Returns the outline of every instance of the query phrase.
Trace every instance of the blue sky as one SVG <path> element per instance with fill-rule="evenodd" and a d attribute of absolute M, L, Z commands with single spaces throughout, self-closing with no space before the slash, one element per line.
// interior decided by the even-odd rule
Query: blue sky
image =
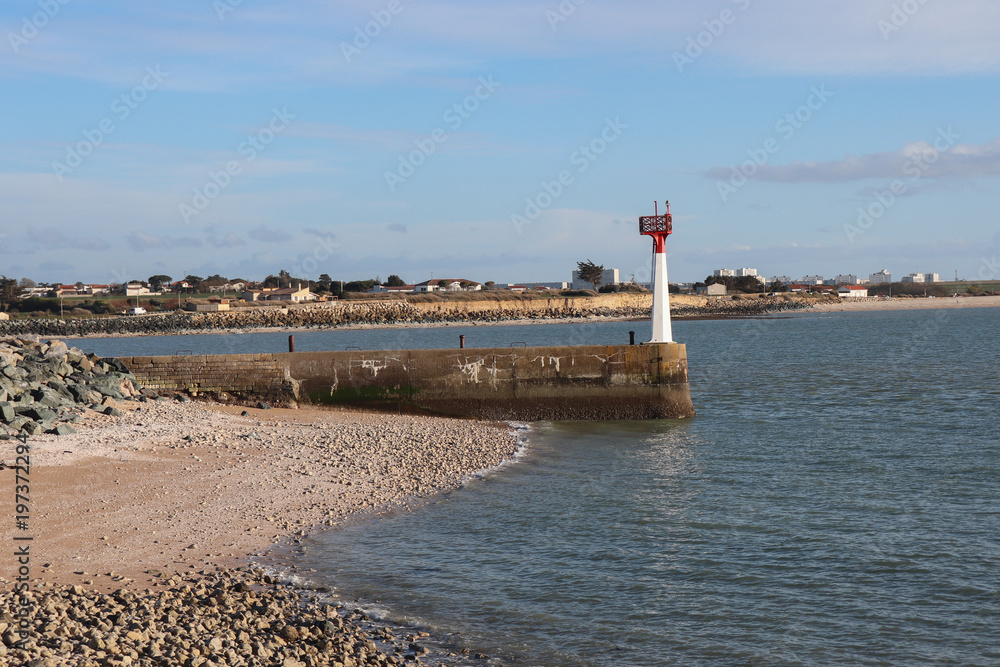
<path fill-rule="evenodd" d="M 668 242 L 671 280 L 698 280 L 716 268 L 754 267 L 769 276 L 929 272 L 971 279 L 1000 278 L 997 197 L 1000 168 L 1000 3 L 986 0 L 845 0 L 822 2 L 743 0 L 638 2 L 397 0 L 275 3 L 254 0 L 4 1 L 0 6 L 0 274 L 44 281 L 113 282 L 159 274 L 262 278 L 283 268 L 303 277 L 366 278 L 396 273 L 412 283 L 436 276 L 500 282 L 568 280 L 576 261 L 589 259 L 645 280 L 652 242 L 637 233 L 637 216 L 651 214 L 654 200 L 671 199 L 675 231 Z"/>

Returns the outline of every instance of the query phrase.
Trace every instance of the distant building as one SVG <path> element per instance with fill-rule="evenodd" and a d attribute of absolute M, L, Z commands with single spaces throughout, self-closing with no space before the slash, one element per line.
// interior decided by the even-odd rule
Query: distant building
<path fill-rule="evenodd" d="M 317 296 L 309 291 L 308 287 L 303 288 L 300 283 L 299 286 L 273 290 L 266 294 L 266 300 L 271 301 L 288 301 L 297 303 L 317 300 Z"/>
<path fill-rule="evenodd" d="M 147 287 L 139 283 L 128 283 L 125 287 L 125 296 L 134 296 L 149 295 L 151 292 Z"/>
<path fill-rule="evenodd" d="M 875 285 L 880 284 L 889 284 L 892 282 L 891 275 L 885 268 L 879 272 L 870 274 L 869 279 L 869 284 Z"/>
<path fill-rule="evenodd" d="M 714 283 L 716 284 L 704 285 L 697 288 L 697 293 L 703 295 L 711 297 L 718 297 L 727 295 L 727 290 L 725 284 L 719 283 Z"/>
<path fill-rule="evenodd" d="M 566 282 L 536 282 L 526 281 L 516 284 L 525 286 L 529 289 L 570 289 L 570 283 Z"/>
<path fill-rule="evenodd" d="M 228 300 L 211 300 L 207 302 L 201 301 L 194 301 L 188 300 L 184 306 L 184 310 L 195 312 L 224 312 L 230 310 L 230 304 Z"/>
<path fill-rule="evenodd" d="M 483 288 L 480 283 L 464 279 L 433 279 L 414 285 L 413 291 L 419 293 L 425 293 L 443 291 L 451 292 L 464 291 L 479 291 Z"/>
<path fill-rule="evenodd" d="M 811 275 L 809 276 L 805 276 L 799 280 L 799 282 L 808 285 L 821 285 L 825 282 L 823 276 L 819 275 Z"/>
<path fill-rule="evenodd" d="M 254 302 L 267 300 L 269 294 L 275 291 L 275 288 L 266 288 L 262 289 L 254 289 L 244 290 L 241 295 L 242 301 Z"/>
<path fill-rule="evenodd" d="M 906 283 L 924 283 L 924 274 L 918 273 L 911 273 L 901 279 L 901 282 Z"/>
<path fill-rule="evenodd" d="M 793 281 L 789 276 L 773 276 L 767 283 L 772 284 L 776 282 L 780 282 L 784 285 L 788 285 Z"/>
<path fill-rule="evenodd" d="M 924 276 L 924 281 L 928 283 L 933 283 L 940 282 L 940 277 L 938 273 L 925 273 Z"/>
<path fill-rule="evenodd" d="M 718 269 L 713 271 L 713 277 L 735 277 L 736 275 L 735 270 L 729 269 Z"/>
<path fill-rule="evenodd" d="M 845 298 L 864 298 L 868 297 L 868 289 L 859 285 L 844 285 L 837 289 L 838 296 Z"/>
<path fill-rule="evenodd" d="M 411 293 L 415 291 L 415 285 L 389 286 L 380 285 L 376 284 L 366 292 L 373 293 Z"/>
<path fill-rule="evenodd" d="M 841 285 L 855 285 L 859 284 L 859 280 L 857 276 L 853 274 L 843 274 L 837 275 L 834 279 L 834 284 Z"/>
<path fill-rule="evenodd" d="M 619 273 L 618 269 L 613 268 L 604 270 L 599 287 L 606 285 L 616 285 L 620 283 Z M 580 278 L 578 271 L 573 271 L 571 287 L 576 290 L 585 289 L 594 289 L 591 283 Z"/>

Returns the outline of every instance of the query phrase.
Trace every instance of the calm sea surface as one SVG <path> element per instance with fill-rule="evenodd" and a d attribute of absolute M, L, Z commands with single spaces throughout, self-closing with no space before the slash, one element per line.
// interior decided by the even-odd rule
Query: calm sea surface
<path fill-rule="evenodd" d="M 1000 309 L 972 309 L 817 315 L 761 320 L 676 322 L 675 337 L 687 345 L 696 418 L 683 421 L 537 424 L 528 434 L 524 457 L 417 511 L 317 535 L 306 542 L 299 566 L 317 570 L 312 579 L 335 587 L 336 595 L 395 621 L 418 625 L 511 665 L 1000 665 Z M 625 343 L 629 329 L 648 339 L 649 323 L 618 323 L 296 333 L 297 349 L 451 347 L 464 332 L 470 345 Z M 110 355 L 198 352 L 283 351 L 287 333 L 75 341 L 82 348 Z"/>

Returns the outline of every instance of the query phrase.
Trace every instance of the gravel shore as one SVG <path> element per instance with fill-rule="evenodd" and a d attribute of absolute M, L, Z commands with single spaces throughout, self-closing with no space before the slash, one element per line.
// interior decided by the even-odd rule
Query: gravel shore
<path fill-rule="evenodd" d="M 64 436 L 44 435 L 31 438 L 31 633 L 34 642 L 25 653 L 13 654 L 16 623 L 0 628 L 11 665 L 60 656 L 62 642 L 75 651 L 81 637 L 47 637 L 73 605 L 58 600 L 93 601 L 87 609 L 97 614 L 109 600 L 126 608 L 178 604 L 179 588 L 223 585 L 222 598 L 259 587 L 262 581 L 235 571 L 255 556 L 265 562 L 276 546 L 293 545 L 309 531 L 376 513 L 405 509 L 424 498 L 459 487 L 468 476 L 514 458 L 518 445 L 508 425 L 428 417 L 296 410 L 238 408 L 163 400 L 146 402 L 122 401 L 120 417 L 89 412 L 77 426 L 80 432 Z M 212 627 L 191 619 L 188 643 L 222 637 L 224 651 L 195 653 L 188 648 L 184 660 L 169 659 L 161 646 L 154 656 L 148 637 L 119 654 L 106 653 L 99 659 L 80 648 L 77 662 L 40 662 L 36 664 L 330 665 L 393 664 L 366 649 L 364 659 L 335 660 L 334 640 L 317 630 L 310 646 L 330 645 L 332 652 L 319 657 L 304 649 L 265 657 L 253 652 L 254 641 L 240 641 L 240 628 L 216 618 Z M 0 575 L 5 579 L 3 607 L 13 609 L 12 584 L 18 573 L 17 558 L 7 557 L 0 564 Z M 4 488 L 14 489 L 14 446 L 5 447 L 0 475 Z M 245 631 L 258 642 L 278 644 L 273 634 Z M 318 615 L 305 623 L 312 631 L 322 622 Z M 15 530 L 4 530 L 7 545 L 14 544 Z M 124 614 L 111 623 L 121 635 Z M 189 612 L 190 604 L 173 612 L 179 619 Z M 0 627 L 16 619 L 0 616 Z M 407 648 L 410 661 L 420 653 Z M 235 616 L 249 624 L 247 612 Z M 211 582 L 197 583 L 211 573 Z M 391 649 L 401 659 L 405 653 Z"/>

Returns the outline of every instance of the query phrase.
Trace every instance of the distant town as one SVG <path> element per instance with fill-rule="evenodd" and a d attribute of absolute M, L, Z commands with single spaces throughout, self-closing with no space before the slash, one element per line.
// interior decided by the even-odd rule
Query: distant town
<path fill-rule="evenodd" d="M 625 281 L 617 268 L 606 269 L 589 261 L 580 262 L 568 281 L 525 281 L 514 283 L 478 282 L 464 277 L 434 278 L 412 284 L 393 274 L 383 281 L 379 278 L 349 281 L 335 280 L 325 273 L 315 280 L 294 277 L 285 270 L 257 282 L 214 275 L 206 278 L 190 275 L 178 280 L 162 274 L 139 280 L 108 284 L 62 283 L 36 283 L 29 278 L 15 279 L 3 277 L 0 281 L 0 309 L 23 312 L 54 311 L 64 315 L 64 306 L 77 309 L 77 315 L 120 313 L 132 304 L 131 312 L 145 313 L 146 309 L 163 310 L 182 308 L 194 311 L 228 310 L 231 305 L 265 305 L 330 301 L 346 298 L 380 298 L 392 294 L 448 294 L 490 291 L 530 292 L 554 292 L 583 295 L 585 290 L 604 293 L 649 291 L 652 286 L 647 282 L 637 282 L 633 276 Z M 819 275 L 808 275 L 796 278 L 786 275 L 766 277 L 753 268 L 716 269 L 702 281 L 691 283 L 670 283 L 670 292 L 718 297 L 740 293 L 772 294 L 781 292 L 822 293 L 853 299 L 904 295 L 943 296 L 959 293 L 985 293 L 975 284 L 960 282 L 942 282 L 938 273 L 909 273 L 895 283 L 889 270 L 883 269 L 863 277 L 853 274 L 840 274 L 830 278 Z M 987 289 L 998 289 L 997 285 L 986 285 Z"/>

